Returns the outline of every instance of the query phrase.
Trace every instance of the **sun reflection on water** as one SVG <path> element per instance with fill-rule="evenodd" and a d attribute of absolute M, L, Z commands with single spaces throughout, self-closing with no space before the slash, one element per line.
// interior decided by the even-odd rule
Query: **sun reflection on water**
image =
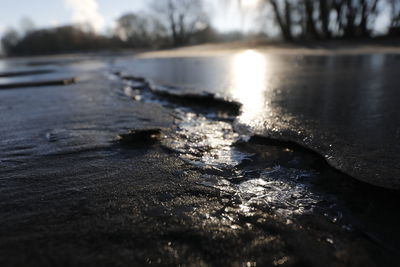
<path fill-rule="evenodd" d="M 236 55 L 233 60 L 232 67 L 232 83 L 230 91 L 233 97 L 242 103 L 242 113 L 238 122 L 251 126 L 256 118 L 262 116 L 262 114 L 266 112 L 265 100 L 265 90 L 267 89 L 268 69 L 268 64 L 264 55 L 254 50 L 247 50 Z"/>

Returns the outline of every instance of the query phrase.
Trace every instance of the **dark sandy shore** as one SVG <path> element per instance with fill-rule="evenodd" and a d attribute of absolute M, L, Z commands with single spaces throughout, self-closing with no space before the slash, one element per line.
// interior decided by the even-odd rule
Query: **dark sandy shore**
<path fill-rule="evenodd" d="M 0 185 L 0 266 L 143 266 L 147 265 L 218 266 L 396 266 L 400 244 L 398 207 L 399 193 L 363 183 L 330 167 L 319 154 L 292 143 L 259 136 L 243 139 L 234 129 L 236 116 L 240 116 L 239 107 L 207 93 L 193 94 L 194 87 L 186 86 L 189 92 L 171 92 L 172 88 L 160 87 L 134 75 L 142 75 L 137 67 L 147 64 L 148 79 L 154 80 L 151 61 L 136 63 L 128 68 L 126 59 L 96 57 L 83 60 L 78 58 L 65 65 L 62 58 L 49 61 L 21 61 L 8 63 L 6 72 L 14 74 L 2 81 L 4 89 L 0 91 Z M 43 81 L 61 81 L 76 77 L 76 83 L 43 86 Z M 53 69 L 51 73 L 31 73 L 27 76 L 14 75 L 27 70 Z M 166 71 L 161 63 L 159 73 Z M 16 85 L 31 83 L 30 87 Z"/>

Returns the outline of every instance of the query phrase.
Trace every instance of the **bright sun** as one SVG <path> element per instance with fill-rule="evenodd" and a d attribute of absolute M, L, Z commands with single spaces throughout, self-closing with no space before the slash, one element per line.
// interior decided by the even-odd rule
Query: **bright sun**
<path fill-rule="evenodd" d="M 241 0 L 241 5 L 244 7 L 254 7 L 261 1 L 259 0 Z"/>

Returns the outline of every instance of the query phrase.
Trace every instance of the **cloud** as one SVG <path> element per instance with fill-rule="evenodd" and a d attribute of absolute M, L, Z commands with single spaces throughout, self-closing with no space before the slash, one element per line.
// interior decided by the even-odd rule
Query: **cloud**
<path fill-rule="evenodd" d="M 105 22 L 103 16 L 99 13 L 98 8 L 98 4 L 96 0 L 64 0 L 67 8 L 72 9 L 72 18 L 75 23 L 83 24 L 87 24 L 87 23 L 91 25 L 95 31 L 101 31 L 103 28 Z"/>

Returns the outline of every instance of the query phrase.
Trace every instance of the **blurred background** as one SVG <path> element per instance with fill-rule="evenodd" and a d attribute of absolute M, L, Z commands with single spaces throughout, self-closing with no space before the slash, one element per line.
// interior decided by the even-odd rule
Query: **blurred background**
<path fill-rule="evenodd" d="M 394 0 L 119 0 L 115 1 L 103 0 L 54 0 L 20 1 L 2 0 L 0 16 L 1 56 L 17 56 L 110 50 L 139 49 L 158 49 L 206 43 L 240 42 L 273 43 L 292 42 L 311 44 L 316 43 L 323 44 L 343 42 L 367 42 L 376 41 L 393 43 L 400 35 L 400 0 Z"/>

